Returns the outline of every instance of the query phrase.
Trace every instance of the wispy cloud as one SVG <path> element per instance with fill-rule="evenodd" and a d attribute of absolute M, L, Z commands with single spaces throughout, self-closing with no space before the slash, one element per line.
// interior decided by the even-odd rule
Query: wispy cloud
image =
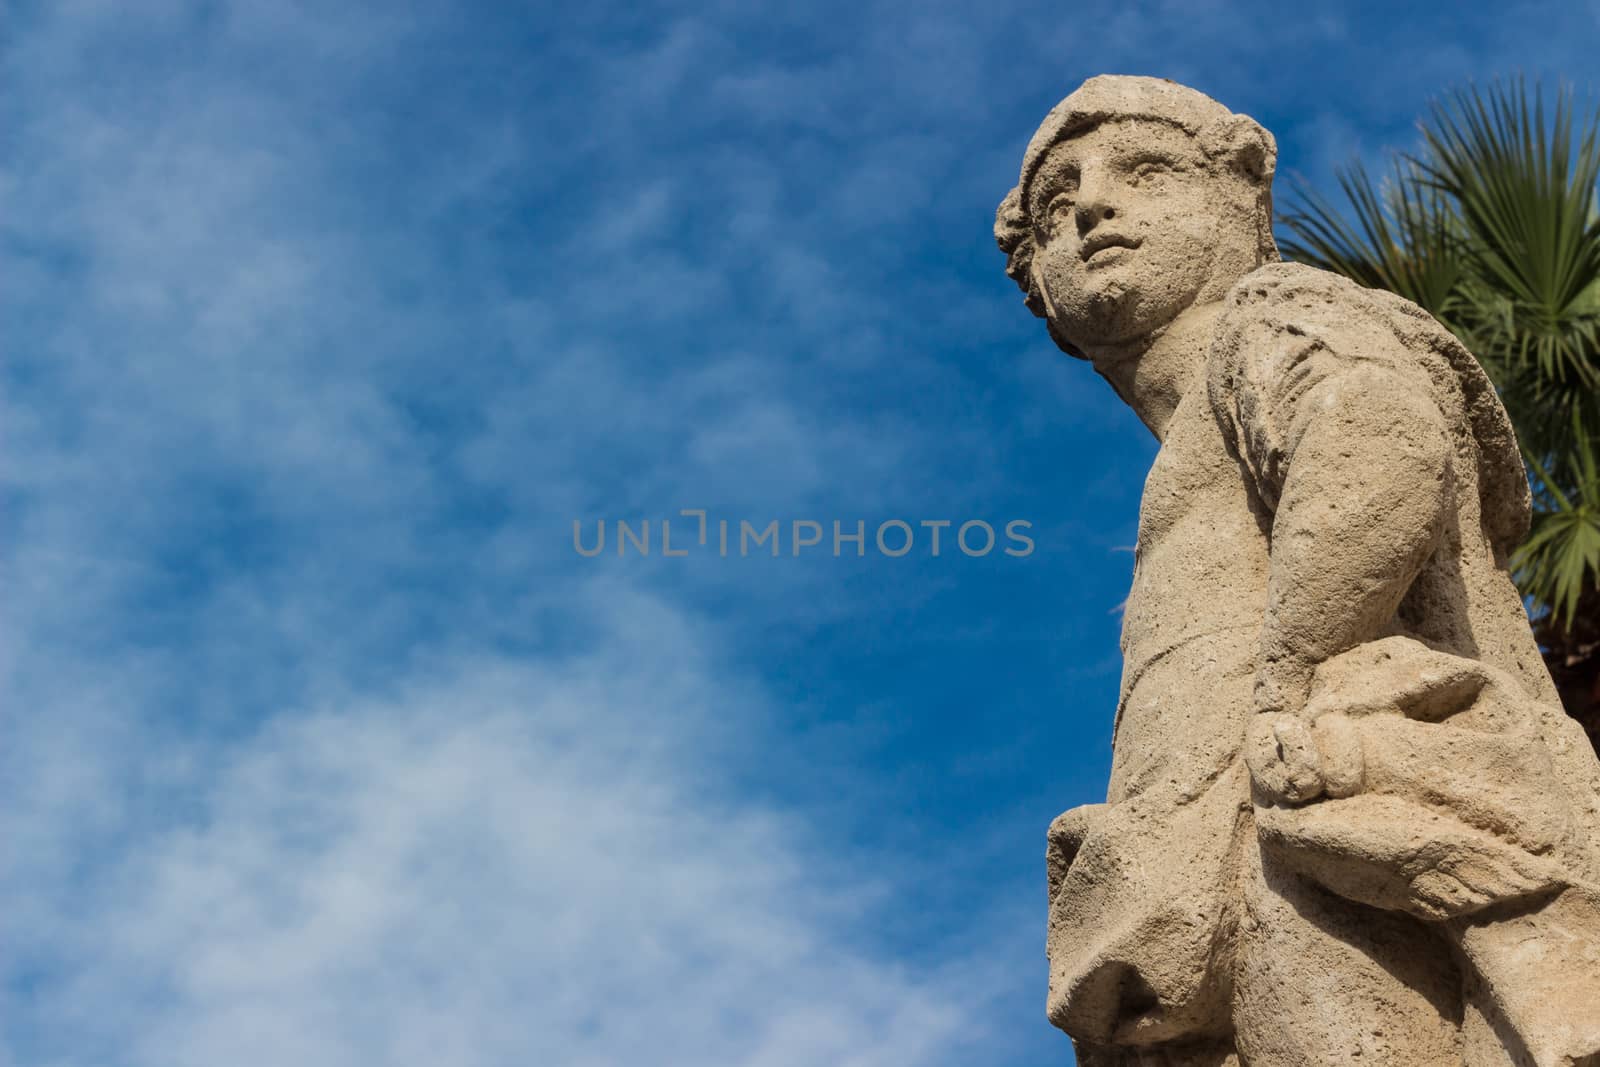
<path fill-rule="evenodd" d="M 537 132 L 496 119 L 451 135 L 461 151 L 388 192 L 361 187 L 415 150 L 383 142 L 381 97 L 354 95 L 430 30 L 415 18 L 324 18 L 308 9 L 202 11 L 179 5 L 158 20 L 81 7 L 38 17 L 17 119 L 22 150 L 6 175 L 8 305 L 32 308 L 11 362 L 7 400 L 8 612 L 28 622 L 7 647 L 4 839 L 6 1061 L 20 1064 L 684 1063 L 896 1065 L 950 1063 L 988 1030 L 980 1008 L 997 977 L 971 943 L 907 960 L 877 934 L 905 878 L 795 808 L 736 789 L 748 766 L 792 742 L 758 679 L 705 652 L 725 631 L 628 578 L 564 573 L 565 524 L 583 509 L 735 500 L 770 509 L 819 496 L 846 455 L 862 480 L 888 468 L 902 444 L 875 449 L 857 422 L 822 419 L 785 369 L 730 350 L 700 360 L 627 349 L 632 336 L 582 326 L 621 315 L 655 331 L 727 304 L 729 272 L 674 246 L 685 203 L 678 178 L 647 180 L 578 232 L 542 234 L 573 262 L 612 256 L 649 283 L 630 292 L 600 276 L 518 291 L 452 226 L 480 224 L 511 181 L 537 183 Z M 828 288 L 826 259 L 796 246 L 778 269 L 796 305 Z M 769 240 L 775 220 L 753 195 L 746 238 Z M 671 440 L 681 463 L 644 460 Z"/>
<path fill-rule="evenodd" d="M 34 862 L 8 875 L 7 898 L 33 905 L 12 919 L 7 958 L 15 977 L 4 1002 L 16 1064 L 449 1064 L 604 1063 L 897 1066 L 948 1063 L 984 1031 L 975 991 L 993 979 L 971 958 L 917 971 L 853 946 L 888 902 L 874 880 L 839 864 L 811 828 L 780 812 L 728 796 L 711 773 L 730 740 L 707 713 L 748 696 L 710 677 L 684 621 L 662 606 L 608 590 L 594 609 L 616 614 L 610 645 L 560 665 L 470 657 L 394 678 L 381 696 L 333 698 L 275 716 L 238 741 L 116 745 L 35 725 L 11 740 L 42 759 L 5 818 L 7 841 L 35 847 L 57 835 L 105 849 L 68 894 Z M 77 824 L 61 818 L 60 796 L 133 798 L 152 789 L 166 798 L 159 813 L 101 809 Z"/>

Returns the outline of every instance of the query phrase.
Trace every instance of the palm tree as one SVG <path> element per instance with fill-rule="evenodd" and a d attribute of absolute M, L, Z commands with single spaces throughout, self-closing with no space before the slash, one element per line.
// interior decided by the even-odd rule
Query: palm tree
<path fill-rule="evenodd" d="M 1527 600 L 1536 635 L 1569 712 L 1584 722 L 1600 751 L 1600 199 L 1600 110 L 1579 117 L 1570 89 L 1561 88 L 1547 113 L 1543 94 L 1517 82 L 1451 92 L 1421 121 L 1422 144 L 1415 152 L 1395 154 L 1381 182 L 1356 163 L 1337 174 L 1348 215 L 1301 180 L 1296 187 L 1298 203 L 1284 216 L 1286 256 L 1398 293 L 1428 310 L 1473 350 L 1497 385 L 1521 440 L 1536 512 L 1530 536 L 1512 559 L 1514 577 Z"/>

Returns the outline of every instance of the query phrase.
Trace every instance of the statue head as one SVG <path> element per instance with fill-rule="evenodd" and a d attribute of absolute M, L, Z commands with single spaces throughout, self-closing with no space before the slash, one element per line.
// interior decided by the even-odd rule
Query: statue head
<path fill-rule="evenodd" d="M 1235 114 L 1199 92 L 1162 79 L 1126 76 L 1093 77 L 1051 110 L 1026 149 L 1019 182 L 1000 204 L 995 227 L 996 238 L 1008 258 L 1007 273 L 1024 290 L 1027 307 L 1048 321 L 1052 338 L 1068 353 L 1083 359 L 1084 349 L 1128 343 L 1162 330 L 1188 307 L 1220 299 L 1238 278 L 1278 255 L 1271 231 L 1271 185 L 1276 153 L 1274 138 L 1250 117 Z"/>

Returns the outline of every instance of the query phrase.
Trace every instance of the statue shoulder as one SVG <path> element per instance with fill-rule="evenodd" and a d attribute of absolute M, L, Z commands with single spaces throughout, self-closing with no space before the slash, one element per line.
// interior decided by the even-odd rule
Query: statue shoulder
<path fill-rule="evenodd" d="M 1264 342 L 1303 337 L 1308 345 L 1367 359 L 1408 361 L 1395 347 L 1412 348 L 1402 338 L 1370 333 L 1372 327 L 1392 328 L 1397 316 L 1406 317 L 1413 312 L 1443 335 L 1436 340 L 1454 340 L 1423 311 L 1394 294 L 1365 288 L 1342 276 L 1302 264 L 1275 262 L 1262 265 L 1239 279 L 1225 295 L 1214 335 L 1211 361 L 1241 372 L 1259 375 L 1274 369 Z"/>
<path fill-rule="evenodd" d="M 1239 309 L 1262 305 L 1290 293 L 1311 294 L 1326 300 L 1360 302 L 1362 294 L 1377 292 L 1362 287 L 1344 276 L 1304 264 L 1281 261 L 1275 261 L 1262 264 L 1240 278 L 1230 289 L 1225 299 L 1227 307 Z"/>
<path fill-rule="evenodd" d="M 1463 343 L 1423 309 L 1391 292 L 1363 287 L 1344 277 L 1306 265 L 1280 262 L 1263 265 L 1240 279 L 1225 296 L 1208 355 L 1207 388 L 1213 410 L 1269 504 L 1274 504 L 1299 426 L 1315 412 L 1300 402 L 1330 377 L 1353 372 L 1385 375 L 1400 387 L 1425 393 L 1437 404 L 1461 452 L 1475 465 L 1484 527 L 1496 547 L 1507 551 L 1525 536 L 1529 517 L 1528 484 L 1514 432 L 1491 381 Z"/>

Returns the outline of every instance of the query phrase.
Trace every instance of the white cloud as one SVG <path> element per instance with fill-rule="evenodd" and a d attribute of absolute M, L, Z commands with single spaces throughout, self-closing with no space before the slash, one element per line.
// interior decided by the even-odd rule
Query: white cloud
<path fill-rule="evenodd" d="M 741 471 L 760 502 L 806 499 L 845 453 L 870 472 L 859 427 L 819 417 L 778 371 L 738 372 L 730 355 L 644 391 L 629 378 L 658 354 L 618 354 L 608 340 L 518 329 L 572 311 L 594 279 L 572 278 L 568 292 L 438 296 L 455 278 L 428 257 L 461 250 L 418 226 L 540 169 L 521 133 L 494 122 L 461 135 L 469 149 L 406 187 L 402 220 L 364 209 L 360 180 L 391 165 L 381 133 L 342 125 L 362 74 L 417 28 L 405 20 L 326 17 L 311 6 L 259 5 L 216 15 L 180 6 L 150 23 L 109 4 L 41 18 L 19 68 L 26 91 L 15 158 L 5 169 L 8 305 L 44 308 L 19 330 L 6 406 L 7 614 L 28 624 L 6 635 L 1 771 L 0 1062 L 37 1067 L 599 1064 L 899 1067 L 945 1063 L 982 1034 L 976 952 L 929 946 L 930 971 L 913 970 L 872 935 L 907 873 L 829 842 L 817 818 L 739 797 L 729 768 L 756 766 L 780 740 L 759 690 L 701 653 L 710 640 L 690 616 L 620 586 L 581 594 L 522 555 L 502 565 L 449 527 L 451 495 L 477 475 L 518 511 L 493 542 L 561 548 L 587 480 L 585 424 L 638 411 L 632 448 L 680 439 L 694 470 L 641 469 L 648 484 L 703 491 L 731 454 L 784 459 L 783 473 Z M 647 248 L 657 315 L 723 299 L 720 273 L 672 248 L 659 223 L 676 208 L 672 183 L 655 182 L 599 238 Z M 469 376 L 499 357 L 516 364 L 472 382 L 467 431 L 443 444 L 420 431 L 408 402 L 434 400 L 443 366 Z M 420 595 L 404 581 L 462 543 L 427 575 L 447 592 Z M 522 656 L 489 652 L 512 618 Z M 443 635 L 425 642 L 406 628 L 442 619 Z"/>
<path fill-rule="evenodd" d="M 13 970 L 44 975 L 10 988 L 3 1014 L 33 1020 L 35 1045 L 10 1048 L 16 1063 L 161 1065 L 538 1064 L 601 1064 L 906 1067 L 950 1062 L 951 1048 L 979 1037 L 978 968 L 956 956 L 933 973 L 918 973 L 873 953 L 862 935 L 893 885 L 855 869 L 794 815 L 733 799 L 718 777 L 729 744 L 749 743 L 745 727 L 717 727 L 716 717 L 764 717 L 749 687 L 720 681 L 708 668 L 686 619 L 622 589 L 596 593 L 617 635 L 603 650 L 558 664 L 475 657 L 425 668 L 379 697 L 329 698 L 270 718 L 255 735 L 227 742 L 163 737 L 153 725 L 126 724 L 114 735 L 39 721 L 12 732 L 15 803 L 0 822 L 6 840 L 30 850 L 48 842 L 57 863 L 14 862 L 3 883 L 8 900 L 27 902 L 6 952 Z M 88 702 L 110 711 L 119 695 L 104 691 Z M 85 883 L 78 862 L 100 850 Z"/>

